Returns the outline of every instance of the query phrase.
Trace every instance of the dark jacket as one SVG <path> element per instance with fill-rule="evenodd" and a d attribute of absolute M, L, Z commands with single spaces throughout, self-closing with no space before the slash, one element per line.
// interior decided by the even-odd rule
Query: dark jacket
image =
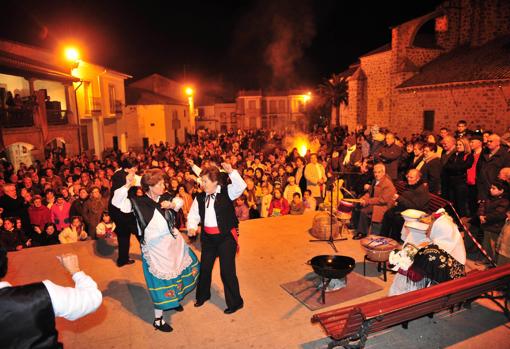
<path fill-rule="evenodd" d="M 389 145 L 385 144 L 385 145 L 381 147 L 375 155 L 374 159 L 379 161 L 385 164 L 386 169 L 386 173 L 392 180 L 396 180 L 398 175 L 398 169 L 399 159 L 401 155 L 402 150 L 399 146 L 395 144 Z"/>
<path fill-rule="evenodd" d="M 0 206 L 5 210 L 2 214 L 3 217 L 20 217 L 22 222 L 22 226 L 23 230 L 29 232 L 32 230 L 28 213 L 28 207 L 25 203 L 23 198 L 19 196 L 15 199 L 7 195 L 0 196 Z"/>
<path fill-rule="evenodd" d="M 11 230 L 13 231 L 7 231 L 3 229 L 0 232 L 0 246 L 5 248 L 8 251 L 16 251 L 16 246 L 22 245 L 24 249 L 27 247 L 26 244 L 27 240 L 28 240 L 23 231 L 16 229 Z"/>
<path fill-rule="evenodd" d="M 400 194 L 397 200 L 397 211 L 403 211 L 407 209 L 415 209 L 427 212 L 430 199 L 430 195 L 427 186 L 421 180 L 413 185 L 406 184 L 405 190 Z"/>
<path fill-rule="evenodd" d="M 351 154 L 348 163 L 344 165 L 344 161 L 345 157 L 347 154 L 347 150 L 343 151 L 339 158 L 340 164 L 340 170 L 343 172 L 352 172 L 357 170 L 359 168 L 354 164 L 358 162 L 360 163 L 362 160 L 362 152 L 360 148 L 356 146 L 356 148 Z"/>
<path fill-rule="evenodd" d="M 486 223 L 482 224 L 481 226 L 483 230 L 495 233 L 500 233 L 505 223 L 506 217 L 506 212 L 509 205 L 509 201 L 504 195 L 500 197 L 490 197 L 479 206 L 478 216 L 486 216 Z"/>
<path fill-rule="evenodd" d="M 510 155 L 504 148 L 500 148 L 492 157 L 489 157 L 489 153 L 485 151 L 481 154 L 479 160 L 477 164 L 477 173 L 476 175 L 477 181 L 478 199 L 481 200 L 489 198 L 489 191 L 491 184 L 498 176 L 500 170 L 505 167 L 510 167 Z"/>
<path fill-rule="evenodd" d="M 450 156 L 446 162 L 443 167 L 443 176 L 447 176 L 448 185 L 456 184 L 454 183 L 458 182 L 462 182 L 466 183 L 467 170 L 473 165 L 474 158 L 472 153 L 467 154 L 463 152 L 459 153 L 456 152 Z"/>
<path fill-rule="evenodd" d="M 420 171 L 422 174 L 423 181 L 427 183 L 429 191 L 434 194 L 439 194 L 441 189 L 441 161 L 439 158 L 435 158 L 427 162 L 421 167 Z"/>

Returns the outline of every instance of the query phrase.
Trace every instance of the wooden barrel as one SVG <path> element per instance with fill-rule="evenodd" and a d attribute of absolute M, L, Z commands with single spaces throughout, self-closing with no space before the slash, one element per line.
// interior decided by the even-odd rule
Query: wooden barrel
<path fill-rule="evenodd" d="M 329 239 L 331 231 L 330 220 L 331 215 L 327 212 L 320 212 L 315 215 L 313 220 L 313 224 L 310 231 L 312 236 L 318 239 Z M 333 216 L 332 221 L 332 233 L 334 238 L 338 237 L 340 229 L 340 224 L 337 219 L 337 218 Z"/>

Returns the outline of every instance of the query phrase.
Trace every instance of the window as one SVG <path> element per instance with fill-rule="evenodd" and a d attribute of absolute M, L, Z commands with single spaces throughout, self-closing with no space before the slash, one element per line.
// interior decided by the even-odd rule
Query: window
<path fill-rule="evenodd" d="M 433 131 L 434 129 L 434 125 L 435 111 L 424 111 L 423 116 L 423 129 L 426 131 Z"/>
<path fill-rule="evenodd" d="M 269 103 L 269 113 L 277 113 L 277 101 L 275 100 L 271 100 Z"/>
<path fill-rule="evenodd" d="M 278 113 L 285 113 L 286 111 L 286 105 L 285 100 L 279 100 L 278 103 Z"/>
<path fill-rule="evenodd" d="M 298 100 L 298 111 L 302 113 L 305 111 L 304 104 L 304 102 L 300 100 Z"/>
<path fill-rule="evenodd" d="M 116 112 L 116 108 L 115 103 L 116 99 L 115 90 L 115 86 L 111 85 L 108 85 L 109 99 L 109 106 L 110 114 L 115 114 Z"/>
<path fill-rule="evenodd" d="M 382 98 L 379 98 L 377 102 L 377 111 L 381 112 L 384 111 L 384 103 Z"/>

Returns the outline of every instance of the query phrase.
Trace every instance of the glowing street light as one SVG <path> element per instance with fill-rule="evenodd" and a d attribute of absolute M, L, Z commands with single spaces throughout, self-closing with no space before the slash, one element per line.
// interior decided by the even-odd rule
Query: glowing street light
<path fill-rule="evenodd" d="M 305 102 L 305 103 L 309 101 L 310 101 L 311 97 L 311 92 L 309 91 L 310 92 L 306 92 L 308 93 L 304 95 L 303 98 Z"/>
<path fill-rule="evenodd" d="M 194 92 L 194 91 L 191 87 L 187 87 L 185 90 L 186 95 L 190 97 L 193 96 Z"/>
<path fill-rule="evenodd" d="M 64 52 L 67 60 L 73 62 L 73 63 L 78 61 L 79 59 L 79 52 L 76 48 L 72 47 L 67 47 Z"/>

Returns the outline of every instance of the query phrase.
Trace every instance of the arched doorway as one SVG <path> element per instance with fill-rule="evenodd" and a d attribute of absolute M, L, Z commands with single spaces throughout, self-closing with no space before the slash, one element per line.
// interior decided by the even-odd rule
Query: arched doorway
<path fill-rule="evenodd" d="M 8 159 L 13 165 L 15 170 L 19 169 L 21 162 L 28 166 L 31 166 L 33 163 L 33 158 L 31 152 L 34 148 L 34 145 L 28 143 L 18 142 L 10 145 L 6 147 L 6 151 Z"/>
<path fill-rule="evenodd" d="M 63 138 L 59 137 L 57 137 L 53 139 L 46 143 L 44 151 L 45 155 L 45 158 L 49 158 L 51 156 L 54 158 L 58 158 L 59 155 L 63 155 L 65 158 L 66 154 L 66 142 Z"/>

